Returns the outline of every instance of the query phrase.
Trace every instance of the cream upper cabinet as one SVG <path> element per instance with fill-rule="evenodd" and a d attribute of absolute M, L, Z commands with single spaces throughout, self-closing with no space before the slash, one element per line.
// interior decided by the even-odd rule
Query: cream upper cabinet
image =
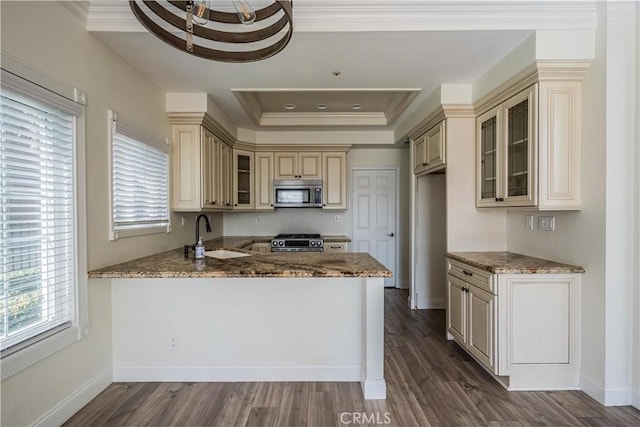
<path fill-rule="evenodd" d="M 218 172 L 217 176 L 218 180 L 218 190 L 219 198 L 218 209 L 225 210 L 231 210 L 233 202 L 233 181 L 232 177 L 233 169 L 233 155 L 231 147 L 221 142 L 218 146 L 218 152 L 219 156 L 217 164 Z"/>
<path fill-rule="evenodd" d="M 428 170 L 440 170 L 445 163 L 445 121 L 442 121 L 427 132 L 426 136 L 427 154 L 427 164 Z"/>
<path fill-rule="evenodd" d="M 233 210 L 254 210 L 254 152 L 243 150 L 233 149 Z"/>
<path fill-rule="evenodd" d="M 535 167 L 535 143 L 536 103 L 536 85 L 514 96 L 498 106 L 478 117 L 477 121 L 478 187 L 477 206 L 533 206 L 536 202 L 537 171 Z"/>
<path fill-rule="evenodd" d="M 437 171 L 445 167 L 445 121 L 443 120 L 423 134 L 418 137 L 413 139 L 414 148 L 413 149 L 413 173 L 417 175 L 422 175 L 428 173 Z"/>
<path fill-rule="evenodd" d="M 219 174 L 216 166 L 219 160 L 219 146 L 221 142 L 217 141 L 213 134 L 199 125 L 172 125 L 172 189 L 171 208 L 176 211 L 196 211 L 217 209 L 220 202 L 219 193 Z"/>
<path fill-rule="evenodd" d="M 274 157 L 275 159 L 275 179 L 279 180 L 296 179 L 322 179 L 322 154 L 319 152 L 276 152 Z"/>
<path fill-rule="evenodd" d="M 476 121 L 477 149 L 477 207 L 529 207 L 541 210 L 581 210 L 580 185 L 580 110 L 581 90 L 579 81 L 542 81 L 516 94 L 478 116 Z"/>
<path fill-rule="evenodd" d="M 274 153 L 270 152 L 255 152 L 255 210 L 274 210 L 273 201 L 274 160 Z"/>
<path fill-rule="evenodd" d="M 445 167 L 445 122 L 444 120 L 434 126 L 424 134 L 414 139 L 414 174 L 419 175 L 440 170 Z"/>
<path fill-rule="evenodd" d="M 346 173 L 346 152 L 322 152 L 323 205 L 323 209 L 328 210 L 334 209 L 337 210 L 345 210 L 347 206 L 346 195 L 346 184 L 347 180 Z"/>

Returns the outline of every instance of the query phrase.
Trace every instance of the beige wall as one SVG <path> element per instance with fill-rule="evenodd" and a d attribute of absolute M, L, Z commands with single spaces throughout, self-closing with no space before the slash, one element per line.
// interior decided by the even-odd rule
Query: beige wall
<path fill-rule="evenodd" d="M 113 109 L 124 119 L 146 133 L 163 139 L 170 135 L 164 107 L 164 92 L 118 57 L 107 47 L 87 32 L 79 20 L 57 2 L 16 2 L 0 1 L 2 51 L 21 62 L 72 87 L 77 87 L 87 92 L 86 124 L 87 212 L 88 269 L 93 269 L 180 246 L 193 238 L 193 217 L 184 229 L 174 220 L 174 233 L 121 239 L 115 242 L 108 242 L 108 176 L 107 109 Z M 88 338 L 70 346 L 37 364 L 2 382 L 1 425 L 20 426 L 31 424 L 72 394 L 111 369 L 111 296 L 109 284 L 91 280 L 89 287 L 89 310 L 91 330 Z"/>
<path fill-rule="evenodd" d="M 508 212 L 508 247 L 509 251 L 581 265 L 586 269 L 582 284 L 582 352 L 581 387 L 601 403 L 619 405 L 639 401 L 638 371 L 639 333 L 637 300 L 640 289 L 638 264 L 640 257 L 638 238 L 640 234 L 640 218 L 638 214 L 640 171 L 638 158 L 639 118 L 637 87 L 638 81 L 637 60 L 633 57 L 640 55 L 638 36 L 638 4 L 626 3 L 601 3 L 598 10 L 599 23 L 596 35 L 596 56 L 583 82 L 582 154 L 581 168 L 583 210 L 576 212 L 533 213 L 536 230 L 524 230 L 525 212 Z M 537 230 L 537 218 L 540 214 L 556 217 L 556 232 L 546 232 Z"/>

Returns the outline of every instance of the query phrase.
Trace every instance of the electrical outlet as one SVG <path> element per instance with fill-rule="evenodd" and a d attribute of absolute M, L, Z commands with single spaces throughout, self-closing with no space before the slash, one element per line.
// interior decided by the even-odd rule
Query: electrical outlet
<path fill-rule="evenodd" d="M 169 351 L 177 351 L 178 349 L 178 344 L 177 340 L 173 337 L 171 337 L 169 341 Z"/>
<path fill-rule="evenodd" d="M 533 216 L 534 215 L 526 215 L 525 218 L 525 229 L 529 230 L 533 230 L 534 229 Z"/>
<path fill-rule="evenodd" d="M 339 222 L 341 218 L 340 219 L 340 215 L 335 215 L 334 220 L 337 222 Z"/>
<path fill-rule="evenodd" d="M 551 216 L 540 216 L 538 219 L 538 229 L 541 231 L 554 231 L 555 229 L 555 217 Z"/>
<path fill-rule="evenodd" d="M 179 217 L 181 218 L 181 227 L 184 227 L 186 223 L 185 217 L 183 216 Z"/>
<path fill-rule="evenodd" d="M 258 223 L 262 222 L 262 217 L 260 215 L 256 215 L 255 221 Z"/>

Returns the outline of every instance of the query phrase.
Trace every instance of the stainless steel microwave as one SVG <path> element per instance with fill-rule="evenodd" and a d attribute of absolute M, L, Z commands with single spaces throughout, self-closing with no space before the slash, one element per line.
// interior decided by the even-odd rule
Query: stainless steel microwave
<path fill-rule="evenodd" d="M 274 180 L 274 207 L 322 207 L 322 180 Z"/>

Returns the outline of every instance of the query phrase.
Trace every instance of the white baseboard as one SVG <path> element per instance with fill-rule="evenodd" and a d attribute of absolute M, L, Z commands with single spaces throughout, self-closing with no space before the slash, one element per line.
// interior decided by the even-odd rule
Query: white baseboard
<path fill-rule="evenodd" d="M 320 381 L 343 382 L 358 382 L 361 378 L 360 373 L 361 365 L 342 365 L 338 366 L 166 366 L 150 367 L 146 366 L 130 367 L 113 367 L 113 382 L 249 382 L 256 382 L 267 381 L 271 382 L 286 381 Z"/>
<path fill-rule="evenodd" d="M 446 298 L 419 298 L 417 301 L 417 309 L 446 309 Z"/>
<path fill-rule="evenodd" d="M 92 400 L 113 382 L 112 377 L 112 370 L 110 369 L 100 374 L 69 396 L 63 400 L 53 408 L 32 424 L 38 426 L 60 426 L 83 407 Z"/>
<path fill-rule="evenodd" d="M 363 394 L 365 400 L 376 399 L 386 399 L 386 382 L 383 380 L 367 380 L 362 383 Z"/>
<path fill-rule="evenodd" d="M 632 406 L 640 410 L 640 389 L 634 389 L 636 390 L 632 390 Z"/>
<path fill-rule="evenodd" d="M 605 387 L 603 384 L 584 374 L 580 374 L 580 387 L 584 392 L 604 406 L 626 406 L 632 404 L 633 396 L 632 390 L 628 387 Z"/>

